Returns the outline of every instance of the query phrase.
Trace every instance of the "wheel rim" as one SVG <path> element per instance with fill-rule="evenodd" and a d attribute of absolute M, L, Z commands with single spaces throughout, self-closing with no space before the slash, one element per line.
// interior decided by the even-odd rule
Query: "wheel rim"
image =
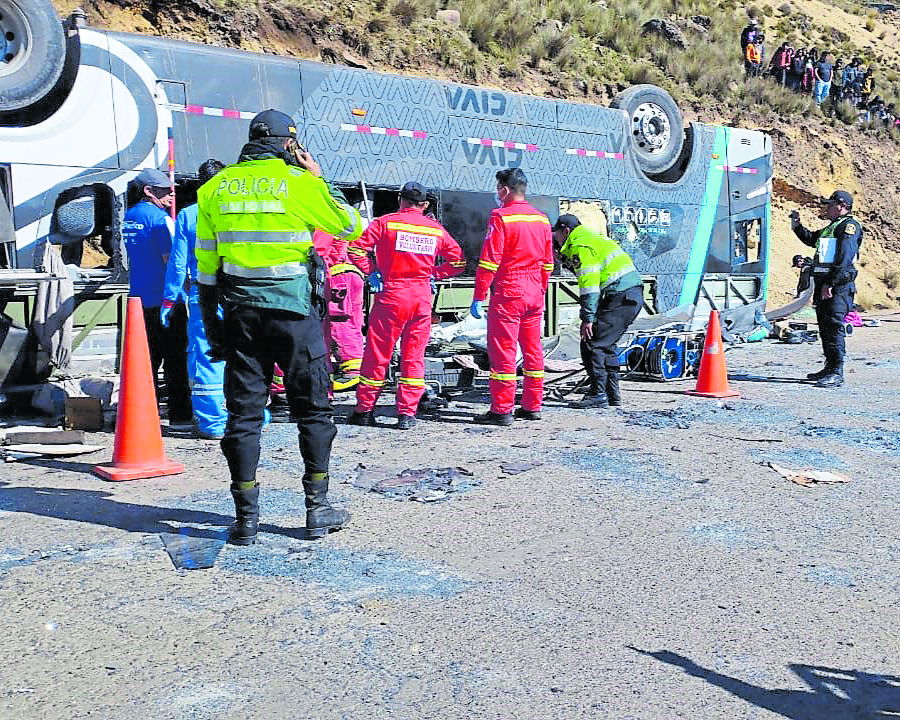
<path fill-rule="evenodd" d="M 17 72 L 25 63 L 33 52 L 34 44 L 31 26 L 23 11 L 16 5 L 8 1 L 0 0 L 0 77 L 11 75 Z"/>
<path fill-rule="evenodd" d="M 672 135 L 670 122 L 664 109 L 655 103 L 647 102 L 638 106 L 632 115 L 632 132 L 638 149 L 645 154 L 651 154 L 661 151 L 669 145 Z"/>

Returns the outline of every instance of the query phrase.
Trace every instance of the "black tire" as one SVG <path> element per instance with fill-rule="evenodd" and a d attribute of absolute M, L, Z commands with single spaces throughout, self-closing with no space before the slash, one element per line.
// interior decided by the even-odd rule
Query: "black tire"
<path fill-rule="evenodd" d="M 649 176 L 660 175 L 673 168 L 679 161 L 684 141 L 684 128 L 681 113 L 673 98 L 664 90 L 654 85 L 644 84 L 631 87 L 617 95 L 612 101 L 610 106 L 624 111 L 628 115 L 630 148 L 643 172 Z"/>
<path fill-rule="evenodd" d="M 47 0 L 0 0 L 0 113 L 19 111 L 30 107 L 44 99 L 57 83 L 65 65 L 66 45 L 63 28 L 51 3 Z"/>

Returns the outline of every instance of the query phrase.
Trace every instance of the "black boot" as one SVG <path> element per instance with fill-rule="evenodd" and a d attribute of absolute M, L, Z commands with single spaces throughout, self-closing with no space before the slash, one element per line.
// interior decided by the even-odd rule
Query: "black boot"
<path fill-rule="evenodd" d="M 830 372 L 819 379 L 816 383 L 816 387 L 829 388 L 840 387 L 843 383 L 843 378 L 842 365 L 838 365 Z"/>
<path fill-rule="evenodd" d="M 539 411 L 527 410 L 521 407 L 514 410 L 514 417 L 517 419 L 522 419 L 532 421 L 537 421 L 541 420 L 541 412 Z"/>
<path fill-rule="evenodd" d="M 258 531 L 259 517 L 258 507 L 259 487 L 254 485 L 252 489 L 244 490 L 232 488 L 231 492 L 235 503 L 236 519 L 229 529 L 228 543 L 235 545 L 247 546 L 255 543 Z"/>
<path fill-rule="evenodd" d="M 571 407 L 575 409 L 608 408 L 609 404 L 609 400 L 605 390 L 598 390 L 594 392 L 589 392 L 579 401 L 573 402 Z"/>
<path fill-rule="evenodd" d="M 417 425 L 417 418 L 413 415 L 399 414 L 396 426 L 397 430 L 407 430 L 411 429 Z"/>
<path fill-rule="evenodd" d="M 622 405 L 622 399 L 619 381 L 619 372 L 609 371 L 608 370 L 606 382 L 606 392 L 608 400 L 608 405 L 616 407 Z"/>
<path fill-rule="evenodd" d="M 489 410 L 488 412 L 474 416 L 475 423 L 502 426 L 509 426 L 513 424 L 513 417 L 511 413 L 499 414 Z"/>
<path fill-rule="evenodd" d="M 327 497 L 329 482 L 328 473 L 308 473 L 303 476 L 303 485 L 306 496 L 306 515 L 307 539 L 317 539 L 323 537 L 329 533 L 339 531 L 349 522 L 350 515 L 348 511 L 335 509 L 329 503 Z"/>
<path fill-rule="evenodd" d="M 359 426 L 372 427 L 376 427 L 377 423 L 373 415 L 372 411 L 362 412 L 357 412 L 355 411 L 346 417 L 346 424 Z"/>
<path fill-rule="evenodd" d="M 826 364 L 824 368 L 816 372 L 810 373 L 806 375 L 807 380 L 816 381 L 820 380 L 829 375 L 832 374 L 833 371 L 830 366 Z"/>

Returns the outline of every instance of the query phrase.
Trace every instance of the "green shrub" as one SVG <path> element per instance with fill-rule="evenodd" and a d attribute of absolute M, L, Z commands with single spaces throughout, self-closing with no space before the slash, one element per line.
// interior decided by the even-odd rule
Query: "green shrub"
<path fill-rule="evenodd" d="M 857 122 L 859 116 L 859 112 L 850 102 L 843 100 L 834 105 L 834 115 L 837 119 L 846 124 L 851 125 Z"/>

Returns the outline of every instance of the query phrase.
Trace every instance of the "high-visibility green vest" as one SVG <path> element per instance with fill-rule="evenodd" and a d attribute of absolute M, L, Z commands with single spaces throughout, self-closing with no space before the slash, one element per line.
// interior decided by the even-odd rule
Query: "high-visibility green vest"
<path fill-rule="evenodd" d="M 363 226 L 359 213 L 345 202 L 339 191 L 331 188 L 321 179 L 300 168 L 289 166 L 281 159 L 272 158 L 242 162 L 226 168 L 198 189 L 198 214 L 196 252 L 198 264 L 198 284 L 223 285 L 234 302 L 298 310 L 298 305 L 290 301 L 300 296 L 301 306 L 308 306 L 309 285 L 307 263 L 315 229 L 319 229 L 340 239 L 353 240 L 361 234 Z"/>
<path fill-rule="evenodd" d="M 582 224 L 573 229 L 561 250 L 561 254 L 573 260 L 577 271 L 580 295 L 602 294 L 609 292 L 620 292 L 641 284 L 641 279 L 630 257 L 619 246 L 615 241 L 601 234 L 593 232 Z"/>

